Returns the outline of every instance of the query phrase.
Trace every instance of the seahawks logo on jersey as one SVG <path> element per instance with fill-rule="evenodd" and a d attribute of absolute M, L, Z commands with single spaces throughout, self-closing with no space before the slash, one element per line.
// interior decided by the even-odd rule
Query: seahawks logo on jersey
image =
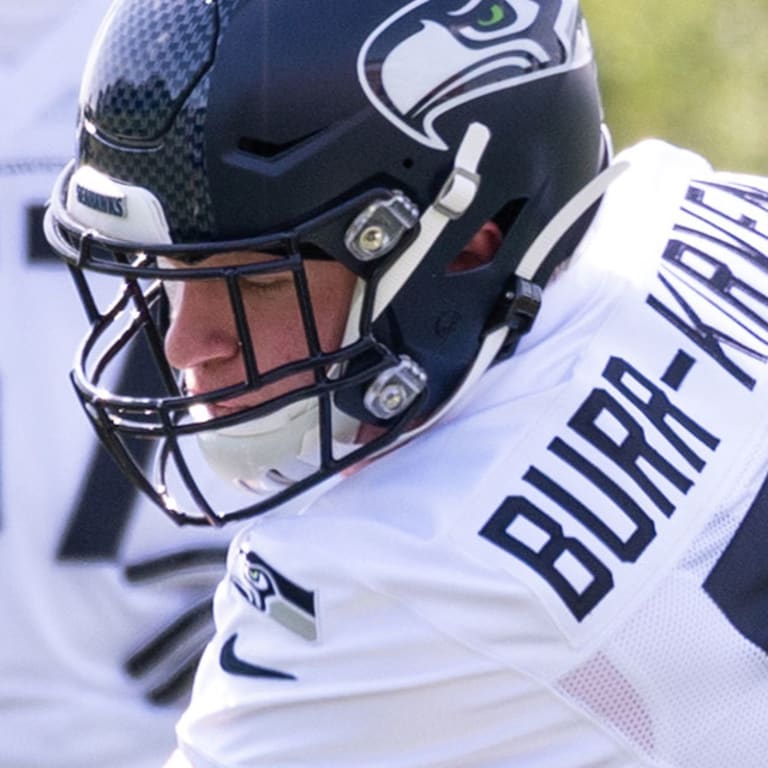
<path fill-rule="evenodd" d="M 263 560 L 251 547 L 247 537 L 243 537 L 236 548 L 233 548 L 234 561 L 229 568 L 230 579 L 233 585 L 243 597 L 257 609 L 268 615 L 287 629 L 308 640 L 317 640 L 317 631 L 314 593 L 303 588 L 279 572 Z"/>
<path fill-rule="evenodd" d="M 591 57 L 591 49 L 575 0 L 543 5 L 533 0 L 468 0 L 415 0 L 402 8 L 377 27 L 364 43 L 358 58 L 358 76 L 368 99 L 388 120 L 417 141 L 436 149 L 447 149 L 446 144 L 433 126 L 437 118 L 457 106 L 492 92 L 513 87 L 530 80 L 576 67 Z"/>

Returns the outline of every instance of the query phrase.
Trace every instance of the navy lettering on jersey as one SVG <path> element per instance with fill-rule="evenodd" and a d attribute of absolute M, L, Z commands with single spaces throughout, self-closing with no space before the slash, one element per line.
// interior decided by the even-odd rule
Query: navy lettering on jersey
<path fill-rule="evenodd" d="M 661 381 L 673 390 L 678 391 L 695 363 L 695 359 L 680 349 L 675 358 L 662 377 Z"/>
<path fill-rule="evenodd" d="M 667 458 L 647 441 L 643 427 L 609 392 L 603 389 L 595 389 L 569 422 L 569 426 L 600 452 L 612 461 L 646 493 L 662 513 L 670 518 L 675 508 L 674 504 L 659 487 L 657 480 L 651 478 L 641 465 L 646 464 L 655 470 L 681 493 L 687 493 L 694 482 L 685 475 Z M 608 416 L 622 430 L 622 436 L 617 438 L 603 429 L 599 423 Z"/>
<path fill-rule="evenodd" d="M 45 212 L 45 205 L 41 203 L 28 205 L 25 212 L 26 224 L 26 260 L 31 265 L 50 264 L 63 269 L 64 265 L 61 259 L 48 243 L 44 235 L 43 221 Z"/>
<path fill-rule="evenodd" d="M 647 297 L 648 304 L 714 360 L 738 382 L 749 390 L 755 388 L 756 378 L 748 369 L 750 361 L 768 362 L 768 223 L 765 191 L 738 185 L 697 183 L 690 187 L 673 237 L 666 246 L 659 275 L 663 296 L 652 294 Z M 712 196 L 718 199 L 718 206 L 711 203 Z"/>
<path fill-rule="evenodd" d="M 653 521 L 636 501 L 614 480 L 594 464 L 586 459 L 563 440 L 556 437 L 547 449 L 575 469 L 593 484 L 631 520 L 634 525 L 634 531 L 625 541 L 585 505 L 553 480 L 532 466 L 523 478 L 547 495 L 597 536 L 623 562 L 635 562 L 645 550 L 657 533 Z"/>
<path fill-rule="evenodd" d="M 80 494 L 76 500 L 66 529 L 60 543 L 57 555 L 59 560 L 85 560 L 108 561 L 115 560 L 138 493 L 100 444 L 96 444 L 83 481 Z"/>
<path fill-rule="evenodd" d="M 138 495 L 137 489 L 121 471 L 100 443 L 96 443 L 88 468 L 84 475 L 79 495 L 75 502 L 58 549 L 57 558 L 63 561 L 73 560 L 114 561 L 117 556 Z M 158 375 L 149 351 L 142 346 L 134 346 L 121 373 L 119 387 L 121 391 L 135 391 L 137 382 L 152 380 Z M 149 441 L 135 441 L 134 457 L 143 462 L 149 461 Z"/>
<path fill-rule="evenodd" d="M 25 223 L 24 232 L 26 240 L 26 261 L 31 265 L 50 263 L 58 267 L 62 266 L 61 261 L 48 244 L 44 237 L 42 223 L 45 210 L 44 203 L 31 203 L 25 206 L 24 213 Z M 0 463 L 0 529 L 3 524 L 4 475 L 2 463 Z M 26 172 L 26 168 L 5 165 L 0 168 L 0 175 L 14 175 Z M 2 457 L 3 443 L 2 439 L 3 433 L 2 415 L 4 408 L 0 407 L 0 460 Z M 0 388 L 0 403 L 3 392 Z"/>
<path fill-rule="evenodd" d="M 620 394 L 642 411 L 648 420 L 687 463 L 699 473 L 704 468 L 705 462 L 670 424 L 677 424 L 682 430 L 711 451 L 717 448 L 719 440 L 689 417 L 679 408 L 673 405 L 666 393 L 624 360 L 613 356 L 609 361 L 603 374 L 604 378 L 613 385 Z M 661 378 L 663 382 L 677 391 L 682 385 L 686 376 L 695 362 L 690 356 L 680 350 Z"/>
<path fill-rule="evenodd" d="M 613 578 L 611 572 L 585 545 L 575 538 L 565 536 L 561 525 L 524 497 L 515 496 L 507 498 L 480 531 L 480 535 L 528 565 L 546 581 L 560 597 L 577 620 L 582 620 L 613 589 Z M 564 560 L 570 558 L 580 565 L 591 577 L 586 587 L 580 589 L 569 580 L 564 571 Z M 541 543 L 534 547 L 515 534 L 515 523 L 525 523 L 540 534 Z"/>
<path fill-rule="evenodd" d="M 588 503 L 566 485 L 559 471 L 547 473 L 535 465 L 528 468 L 522 479 L 555 505 L 546 509 L 520 494 L 508 497 L 479 531 L 480 535 L 530 567 L 552 587 L 575 618 L 580 622 L 614 589 L 615 579 L 612 563 L 597 554 L 573 533 L 566 534 L 557 519 L 564 512 L 605 545 L 619 563 L 633 563 L 639 560 L 658 535 L 651 511 L 654 506 L 669 519 L 677 508 L 671 497 L 686 495 L 707 464 L 701 453 L 715 450 L 721 441 L 673 403 L 669 395 L 625 360 L 616 356 L 609 358 L 601 376 L 608 386 L 593 389 L 568 423 L 574 434 L 579 435 L 594 452 L 592 460 L 564 437 L 557 436 L 548 444 L 548 451 L 589 482 L 605 501 Z M 679 389 L 695 362 L 686 353 L 678 352 L 660 379 L 662 383 L 672 380 Z M 616 529 L 618 512 L 632 525 L 622 525 L 623 536 Z M 611 469 L 600 468 L 594 461 L 599 455 L 606 459 Z M 652 429 L 656 435 L 654 447 L 646 436 Z M 642 466 L 654 468 L 653 478 Z"/>
<path fill-rule="evenodd" d="M 704 589 L 736 629 L 746 638 L 768 654 L 768 559 L 765 552 L 765 545 L 768 540 L 768 480 L 767 478 L 734 536 L 704 583 Z"/>
<path fill-rule="evenodd" d="M 714 182 L 709 182 L 705 185 L 711 189 L 718 190 L 734 198 L 740 203 L 746 204 L 739 209 L 736 215 L 726 210 L 709 205 L 704 192 L 704 185 L 694 186 L 689 189 L 687 199 L 696 202 L 700 208 L 709 212 L 710 216 L 728 220 L 747 230 L 759 231 L 757 218 L 755 218 L 755 212 L 759 216 L 761 211 L 768 214 L 768 191 L 745 184 Z M 746 206 L 753 206 L 754 210 L 751 214 Z M 762 216 L 763 226 L 767 222 Z M 764 235 L 768 234 L 768 230 L 763 230 Z"/>

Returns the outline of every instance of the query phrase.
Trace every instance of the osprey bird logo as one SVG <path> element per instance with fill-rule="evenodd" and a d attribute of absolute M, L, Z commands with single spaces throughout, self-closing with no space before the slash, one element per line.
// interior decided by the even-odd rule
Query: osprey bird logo
<path fill-rule="evenodd" d="M 540 2 L 533 0 L 416 0 L 406 5 L 379 25 L 365 41 L 358 58 L 358 76 L 368 99 L 388 120 L 417 141 L 442 151 L 448 147 L 433 126 L 437 118 L 457 106 L 492 92 L 513 87 L 528 81 L 580 66 L 591 60 L 591 46 L 575 0 Z"/>

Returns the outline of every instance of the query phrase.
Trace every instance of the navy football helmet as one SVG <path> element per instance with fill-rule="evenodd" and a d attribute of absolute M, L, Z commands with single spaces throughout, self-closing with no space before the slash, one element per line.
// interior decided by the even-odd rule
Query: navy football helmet
<path fill-rule="evenodd" d="M 177 521 L 219 524 L 266 511 L 359 461 L 393 447 L 432 423 L 486 368 L 512 352 L 517 340 L 532 324 L 547 277 L 574 247 L 596 197 L 587 199 L 552 236 L 551 222 L 605 167 L 607 152 L 592 46 L 577 0 L 324 0 L 116 0 L 93 43 L 80 95 L 76 156 L 58 180 L 46 217 L 47 238 L 68 262 L 91 324 L 71 376 L 78 395 L 107 448 L 137 484 Z M 165 335 L 173 316 L 173 293 L 188 281 L 220 282 L 231 303 L 231 325 L 239 332 L 240 378 L 209 391 L 192 391 L 166 357 Z M 270 367 L 260 362 L 259 341 L 249 325 L 245 286 L 260 276 L 279 274 L 290 280 L 307 353 Z M 329 349 L 322 341 L 306 272 L 315 261 L 337 262 L 355 277 L 343 339 Z M 457 269 L 457 256 L 489 220 L 497 224 L 501 243 L 488 263 Z M 147 358 L 156 365 L 137 382 L 132 374 Z M 240 400 L 249 406 L 218 410 L 215 405 Z M 234 253 L 229 262 L 209 257 Z"/>

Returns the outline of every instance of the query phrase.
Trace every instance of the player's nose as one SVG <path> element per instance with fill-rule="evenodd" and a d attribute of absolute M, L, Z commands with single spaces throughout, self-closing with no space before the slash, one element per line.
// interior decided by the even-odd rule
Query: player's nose
<path fill-rule="evenodd" d="M 166 289 L 171 307 L 170 324 L 165 337 L 165 353 L 169 363 L 176 369 L 190 369 L 211 361 L 228 359 L 239 355 L 239 339 L 226 286 L 219 280 L 191 280 L 174 284 Z"/>

